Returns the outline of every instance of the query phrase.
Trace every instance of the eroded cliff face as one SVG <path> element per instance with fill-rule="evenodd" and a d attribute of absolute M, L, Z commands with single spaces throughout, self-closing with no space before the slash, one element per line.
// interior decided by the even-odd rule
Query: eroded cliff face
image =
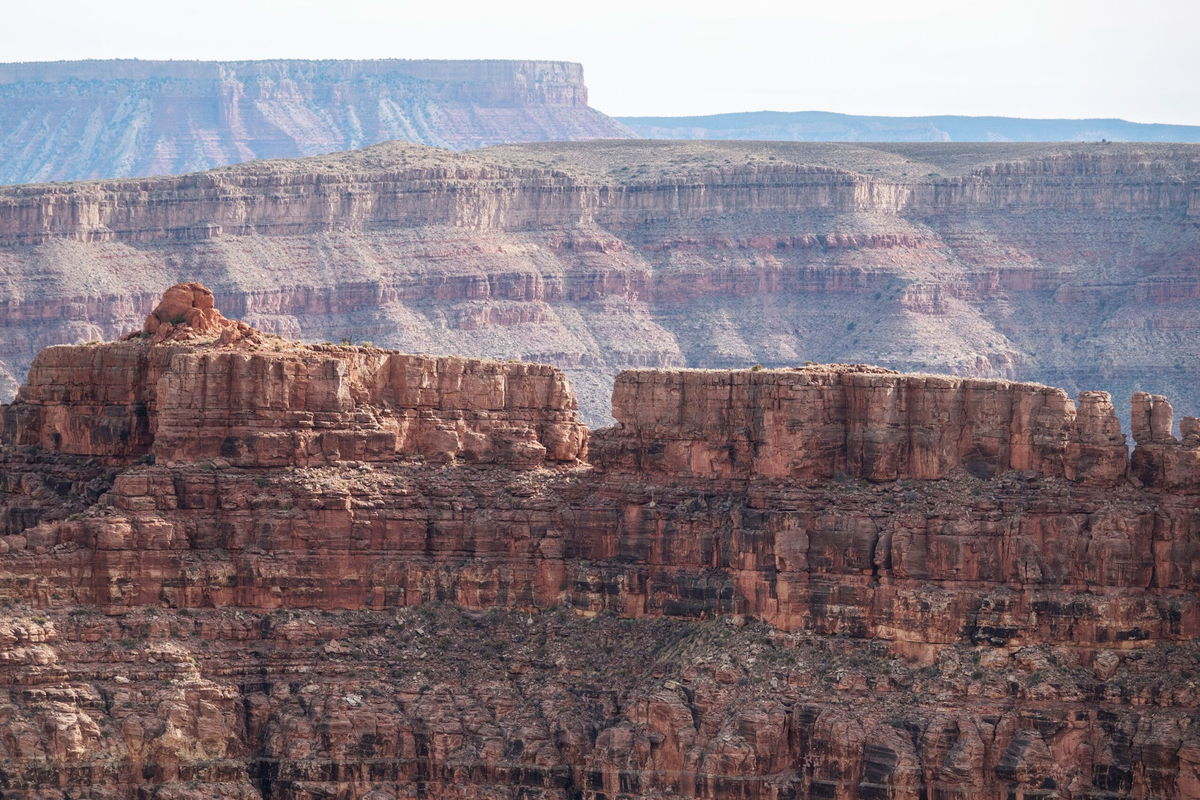
<path fill-rule="evenodd" d="M 126 342 L 48 349 L 3 417 L 0 654 L 0 780 L 12 796 L 359 798 L 441 797 L 954 798 L 1195 797 L 1200 787 L 1200 422 L 1186 417 L 1176 438 L 1165 397 L 1135 396 L 1132 458 L 1107 396 L 1012 382 L 906 375 L 850 364 L 758 371 L 628 371 L 616 381 L 616 426 L 585 436 L 562 374 L 550 367 L 404 355 L 365 348 L 297 345 L 164 302 Z M 204 312 L 209 296 L 192 287 L 172 294 Z M 160 342 L 161 311 L 176 322 Z"/>
<path fill-rule="evenodd" d="M 630 137 L 627 128 L 589 107 L 582 67 L 575 63 L 542 61 L 414 61 L 386 59 L 365 61 L 327 61 L 165 62 L 128 60 L 0 64 L 0 184 L 171 174 L 266 158 L 287 158 L 343 150 L 398 139 L 458 149 L 512 142 Z"/>
<path fill-rule="evenodd" d="M 1079 411 L 1063 389 L 993 380 L 904 375 L 862 365 L 822 365 L 786 371 L 628 371 L 617 378 L 612 406 L 619 428 L 606 432 L 596 463 L 681 476 L 808 479 L 857 478 L 875 481 L 906 479 L 936 480 L 962 469 L 984 479 L 1009 470 L 1026 470 L 1083 483 L 1111 486 L 1125 475 L 1128 450 L 1109 396 L 1101 392 L 1083 392 Z M 1161 435 L 1170 441 L 1170 407 L 1168 403 Z"/>
<path fill-rule="evenodd" d="M 172 288 L 140 332 L 114 344 L 49 347 L 34 362 L 29 379 L 12 405 L 4 407 L 0 430 L 12 444 L 101 459 L 118 466 L 148 455 L 168 465 L 220 458 L 236 466 L 273 467 L 322 465 L 346 461 L 391 462 L 404 455 L 443 461 L 459 458 L 525 467 L 574 462 L 586 456 L 587 429 L 578 420 L 576 402 L 562 373 L 550 366 L 410 355 L 365 348 L 296 345 L 274 337 L 271 342 L 242 323 L 228 322 L 212 307 L 212 293 L 193 283 Z M 171 296 L 178 293 L 194 304 L 178 309 Z"/>
<path fill-rule="evenodd" d="M 137 325 L 164 285 L 196 277 L 220 291 L 226 310 L 265 331 L 307 340 L 366 341 L 397 349 L 541 361 L 567 369 L 591 423 L 608 423 L 612 377 L 626 368 L 786 366 L 806 362 L 880 363 L 896 369 L 979 377 L 1036 379 L 1071 390 L 1108 389 L 1124 419 L 1134 390 L 1172 396 L 1194 415 L 1200 288 L 1197 275 L 1200 150 L 1190 145 L 840 145 L 632 142 L 513 146 L 459 154 L 397 143 L 329 157 L 248 165 L 178 178 L 8 189 L 0 193 L 0 327 L 0 388 L 13 393 L 36 352 L 52 344 L 112 338 Z"/>

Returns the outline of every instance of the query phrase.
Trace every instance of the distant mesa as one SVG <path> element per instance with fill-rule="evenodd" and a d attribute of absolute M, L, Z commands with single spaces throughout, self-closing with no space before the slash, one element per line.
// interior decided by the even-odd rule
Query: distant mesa
<path fill-rule="evenodd" d="M 581 64 L 557 61 L 492 60 L 464 61 L 382 59 L 376 60 L 146 61 L 127 59 L 0 64 L 0 185 L 187 173 L 260 159 L 292 158 L 335 152 L 396 140 L 464 151 L 501 144 L 641 138 L 672 139 L 888 142 L 1023 142 L 1080 141 L 1200 142 L 1200 126 L 1131 123 L 1120 119 L 1039 119 L 951 116 L 903 117 L 861 116 L 824 112 L 747 112 L 687 117 L 610 117 L 590 107 Z"/>
<path fill-rule="evenodd" d="M 580 64 L 550 61 L 433 61 L 386 59 L 382 60 L 287 60 L 224 62 L 122 60 L 0 64 L 0 183 L 22 183 L 155 175 L 195 171 L 249 160 L 321 154 L 398 139 L 454 149 L 466 149 L 502 143 L 630 137 L 629 130 L 589 107 Z"/>

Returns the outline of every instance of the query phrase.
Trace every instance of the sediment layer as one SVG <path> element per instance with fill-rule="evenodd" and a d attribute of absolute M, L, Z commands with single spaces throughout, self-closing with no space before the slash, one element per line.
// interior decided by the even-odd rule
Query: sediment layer
<path fill-rule="evenodd" d="M 1108 390 L 1124 419 L 1134 390 L 1173 396 L 1186 414 L 1195 414 L 1196 319 L 1200 319 L 1197 265 L 1200 151 L 1190 145 L 841 145 L 633 142 L 522 145 L 457 154 L 398 143 L 320 158 L 260 163 L 184 177 L 0 190 L 0 272 L 6 275 L 0 310 L 0 390 L 14 391 L 35 354 L 46 345 L 113 338 L 138 325 L 164 285 L 196 277 L 219 291 L 230 313 L 268 332 L 317 341 L 365 341 L 400 350 L 543 361 L 568 370 L 591 424 L 610 422 L 611 378 L 626 368 L 789 366 L 805 362 L 877 363 L 900 370 L 1046 382 L 1071 391 Z"/>

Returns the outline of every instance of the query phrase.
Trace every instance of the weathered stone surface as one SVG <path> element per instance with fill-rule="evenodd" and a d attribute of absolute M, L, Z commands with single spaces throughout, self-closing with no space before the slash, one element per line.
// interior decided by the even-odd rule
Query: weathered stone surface
<path fill-rule="evenodd" d="M 166 325 L 186 325 L 201 334 L 217 332 L 223 319 L 215 307 L 215 302 L 212 292 L 201 284 L 193 283 L 176 284 L 167 290 L 158 304 L 148 317 L 142 331 L 153 335 Z M 167 337 L 163 336 L 159 342 Z"/>
<path fill-rule="evenodd" d="M 514 481 L 514 474 L 461 467 L 455 475 L 423 467 L 361 467 L 277 473 L 200 465 L 184 467 L 144 467 L 120 474 L 106 500 L 112 512 L 28 528 L 9 543 L 23 566 L 0 583 L 0 597 L 31 603 L 45 595 L 115 609 L 139 605 L 378 609 L 445 600 L 471 608 L 568 605 L 638 617 L 746 614 L 786 629 L 877 638 L 932 646 L 959 643 L 1096 645 L 1190 639 L 1200 632 L 1194 497 L 1162 498 L 1135 491 L 1031 484 L 1021 477 L 939 482 L 920 487 L 857 488 L 850 484 L 811 488 L 662 481 L 628 474 L 602 478 L 581 470 Z"/>
<path fill-rule="evenodd" d="M 212 304 L 212 292 L 197 284 L 173 286 L 146 321 L 142 334 L 119 343 L 54 347 L 40 354 L 14 404 L 3 408 L 1 431 L 13 444 L 125 463 L 147 455 L 172 464 L 220 457 L 241 466 L 286 466 L 360 460 L 389 462 L 406 455 L 445 460 L 460 458 L 532 468 L 547 462 L 573 462 L 586 456 L 587 429 L 578 420 L 575 400 L 562 373 L 550 366 L 399 354 L 371 348 L 293 345 L 277 339 L 270 345 L 244 323 L 225 320 Z"/>
<path fill-rule="evenodd" d="M 150 337 L 152 345 L 167 341 L 184 341 L 205 337 L 216 337 L 218 345 L 226 345 L 248 339 L 253 343 L 261 343 L 261 336 L 246 324 L 225 319 L 215 307 L 215 300 L 211 290 L 199 283 L 190 282 L 175 285 L 167 290 L 158 304 L 145 321 L 141 333 Z M 135 338 L 139 334 L 131 333 L 124 338 L 129 339 Z"/>
<path fill-rule="evenodd" d="M 595 462 L 602 467 L 682 476 L 824 480 L 840 476 L 877 481 L 942 479 L 958 468 L 982 478 L 1011 470 L 1025 470 L 1087 483 L 1113 485 L 1124 477 L 1128 449 L 1108 395 L 1093 391 L 1082 395 L 1080 412 L 1062 389 L 1003 381 L 899 374 L 864 366 L 834 365 L 789 370 L 733 371 L 628 371 L 617 377 L 612 407 L 618 426 L 604 431 L 595 444 Z"/>
<path fill-rule="evenodd" d="M 1136 478 L 1146 485 L 1174 490 L 1197 491 L 1200 487 L 1200 419 L 1185 416 L 1180 424 L 1181 441 L 1173 435 L 1173 409 L 1171 403 L 1163 396 L 1140 392 L 1134 394 L 1132 401 L 1133 415 L 1133 433 L 1137 445 L 1132 456 L 1131 471 Z"/>
<path fill-rule="evenodd" d="M 864 640 L 786 634 L 755 624 L 739 627 L 720 621 L 624 620 L 547 612 L 469 615 L 450 607 L 427 606 L 390 613 L 202 609 L 185 616 L 151 608 L 113 615 L 11 612 L 0 639 L 5 731 L 0 740 L 0 774 L 11 797 L 135 797 L 141 794 L 189 798 L 394 798 L 418 795 L 452 798 L 685 797 L 766 799 L 784 794 L 840 800 L 879 797 L 1004 800 L 1010 796 L 1193 798 L 1197 780 L 1196 686 L 1189 674 L 1200 660 L 1194 643 L 1129 651 L 1080 652 L 1067 647 L 963 648 L 944 651 L 926 664 L 913 663 Z"/>
<path fill-rule="evenodd" d="M 152 412 L 157 382 L 180 347 L 171 343 L 154 347 L 143 341 L 47 348 L 39 354 L 13 404 L 4 406 L 0 415 L 6 440 L 18 446 L 37 446 L 48 451 L 128 462 L 147 453 L 153 440 Z"/>
<path fill-rule="evenodd" d="M 1194 798 L 1200 785 L 1200 483 L 1194 462 L 1199 423 L 1187 418 L 1175 440 L 1165 399 L 1137 396 L 1132 460 L 1107 396 L 1011 382 L 900 374 L 862 365 L 812 366 L 793 370 L 628 372 L 616 381 L 617 427 L 595 432 L 592 465 L 566 380 L 554 368 L 247 338 L 230 345 L 183 325 L 167 340 L 52 348 L 39 358 L 0 432 L 0 785 L 10 798 L 448 798 L 599 800 L 674 796 L 720 800 L 919 798 Z"/>
<path fill-rule="evenodd" d="M 450 357 L 417 356 L 348 347 L 315 347 L 291 353 L 191 352 L 177 355 L 157 386 L 158 425 L 154 453 L 167 464 L 219 457 L 241 466 L 311 465 L 341 461 L 393 461 L 399 456 L 417 456 L 443 461 L 461 457 L 474 461 L 532 468 L 547 462 L 573 462 L 586 455 L 587 430 L 578 419 L 574 398 L 560 370 L 542 365 L 482 361 Z"/>

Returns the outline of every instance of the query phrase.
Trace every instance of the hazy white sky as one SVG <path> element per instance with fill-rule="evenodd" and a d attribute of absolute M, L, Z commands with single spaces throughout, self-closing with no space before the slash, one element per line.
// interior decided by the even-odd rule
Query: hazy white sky
<path fill-rule="evenodd" d="M 371 0 L 88 0 L 0 0 L 0 61 L 133 57 L 148 59 L 363 58 L 531 58 L 583 62 L 593 106 L 611 115 L 680 115 L 768 109 L 899 115 L 947 113 L 1050 117 L 1117 117 L 1146 122 L 1200 123 L 1200 0 L 841 0 L 778 2 L 736 0 L 719 3 L 598 0 L 589 3 L 504 0 L 430 0 L 420 3 Z"/>

